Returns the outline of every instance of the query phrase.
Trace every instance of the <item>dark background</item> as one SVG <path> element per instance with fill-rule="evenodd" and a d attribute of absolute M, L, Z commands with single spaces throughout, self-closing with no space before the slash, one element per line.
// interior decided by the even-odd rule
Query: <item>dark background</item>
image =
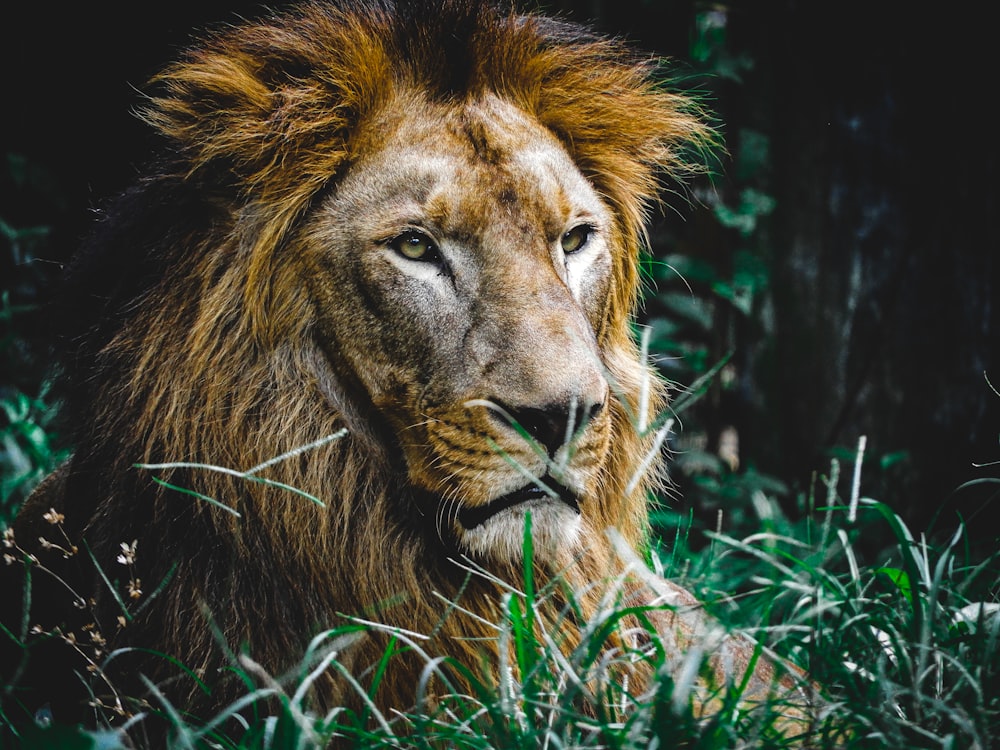
<path fill-rule="evenodd" d="M 691 294 L 710 325 L 673 329 L 668 336 L 685 359 L 663 358 L 665 374 L 685 383 L 729 353 L 729 365 L 698 406 L 684 417 L 685 431 L 676 442 L 682 500 L 703 515 L 725 506 L 726 494 L 706 492 L 704 480 L 732 474 L 729 468 L 683 460 L 716 454 L 721 435 L 731 425 L 740 437 L 740 469 L 782 479 L 790 497 L 807 492 L 814 472 L 828 472 L 831 457 L 840 457 L 846 476 L 859 435 L 868 439 L 863 493 L 887 502 L 917 529 L 953 529 L 959 517 L 969 520 L 974 537 L 989 544 L 998 539 L 996 483 L 956 489 L 965 482 L 1000 477 L 998 466 L 974 467 L 1000 460 L 1000 396 L 991 392 L 984 374 L 1000 387 L 1000 278 L 995 100 L 998 90 L 990 20 L 971 6 L 936 3 L 738 2 L 564 0 L 550 6 L 675 59 L 682 84 L 700 90 L 717 116 L 728 148 L 714 181 L 696 184 L 691 205 L 674 199 L 653 232 L 655 255 L 682 253 L 711 269 L 705 278 L 693 274 Z M 93 208 L 135 179 L 155 144 L 130 110 L 140 102 L 143 84 L 202 28 L 260 14 L 259 4 L 211 0 L 193 9 L 166 3 L 75 4 L 57 11 L 49 3 L 19 4 L 4 13 L 2 40 L 3 100 L 0 146 L 5 157 L 18 156 L 0 179 L 0 217 L 11 227 L 51 227 L 32 273 L 53 276 L 93 219 Z M 761 271 L 749 313 L 726 304 L 717 282 L 737 281 L 749 257 Z M 747 227 L 719 221 L 720 211 L 739 205 L 748 190 L 767 199 Z M 15 298 L 36 295 L 15 252 L 0 265 Z M 32 313 L 19 324 L 21 333 L 37 341 L 45 337 L 44 315 Z M 675 312 L 664 295 L 653 295 L 645 314 L 665 321 Z M 5 370 L 5 379 L 19 380 L 22 370 Z M 682 288 L 667 274 L 662 289 Z"/>

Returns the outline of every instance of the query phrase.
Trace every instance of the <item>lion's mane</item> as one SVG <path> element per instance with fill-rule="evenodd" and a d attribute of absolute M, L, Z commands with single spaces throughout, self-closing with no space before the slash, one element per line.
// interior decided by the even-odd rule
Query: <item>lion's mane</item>
<path fill-rule="evenodd" d="M 417 88 L 434 101 L 457 106 L 488 91 L 514 104 L 554 134 L 614 212 L 612 290 L 597 337 L 614 390 L 613 448 L 590 526 L 616 529 L 636 549 L 646 542 L 646 498 L 657 472 L 632 483 L 652 439 L 636 430 L 636 414 L 662 406 L 661 396 L 630 335 L 640 282 L 638 262 L 646 210 L 656 198 L 661 176 L 686 170 L 685 149 L 708 134 L 688 100 L 660 87 L 653 66 L 618 44 L 561 21 L 522 15 L 481 1 L 345 2 L 305 5 L 293 12 L 217 32 L 156 78 L 141 115 L 166 140 L 167 151 L 151 174 L 112 205 L 73 267 L 65 300 L 72 320 L 65 369 L 73 389 L 68 402 L 77 453 L 58 479 L 68 531 L 87 542 L 94 560 L 113 569 L 121 543 L 139 539 L 137 571 L 153 602 L 114 636 L 113 645 L 155 647 L 211 681 L 227 662 L 215 634 L 276 673 L 295 663 L 311 635 L 353 614 L 435 635 L 438 649 L 475 668 L 493 631 L 481 622 L 498 619 L 499 588 L 486 577 L 466 577 L 412 507 L 394 436 L 349 384 L 331 382 L 314 341 L 315 309 L 296 262 L 297 233 L 310 211 L 370 145 L 357 132 L 401 87 Z M 587 588 L 621 568 L 606 536 L 597 533 L 583 545 L 589 553 L 562 575 L 587 603 Z M 267 466 L 249 478 L 197 468 L 147 470 L 135 465 L 200 461 L 244 471 L 344 429 L 347 435 Z M 419 664 L 385 677 L 378 698 L 383 705 L 410 706 Z M 95 574 L 84 572 L 110 638 L 117 606 Z M 384 644 L 371 637 L 355 646 L 348 661 L 363 667 L 377 662 Z M 318 683 L 319 701 L 330 704 L 343 698 L 339 682 Z M 144 673 L 161 681 L 170 665 L 153 657 L 141 664 Z M 323 509 L 295 493 L 256 480 L 262 478 L 296 488 L 324 503 Z M 523 574 L 512 562 L 491 574 L 517 582 Z M 229 509 L 164 486 L 162 481 L 216 500 Z M 475 616 L 443 613 L 450 599 Z M 233 695 L 221 684 L 210 701 L 216 705 Z M 34 502 L 48 508 L 52 492 Z"/>

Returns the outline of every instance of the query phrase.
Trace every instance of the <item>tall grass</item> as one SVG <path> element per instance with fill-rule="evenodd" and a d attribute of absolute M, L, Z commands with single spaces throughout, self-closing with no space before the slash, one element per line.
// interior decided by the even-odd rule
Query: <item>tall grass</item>
<path fill-rule="evenodd" d="M 914 534 L 889 506 L 859 495 L 859 459 L 846 499 L 837 494 L 840 467 L 834 460 L 829 475 L 819 482 L 822 499 L 816 508 L 814 495 L 804 499 L 812 510 L 797 522 L 788 521 L 775 501 L 760 492 L 751 499 L 761 529 L 738 539 L 721 528 L 708 534 L 712 543 L 696 555 L 685 552 L 686 537 L 680 533 L 670 559 L 689 584 L 729 625 L 746 627 L 809 670 L 831 698 L 830 720 L 845 733 L 837 742 L 823 740 L 826 746 L 909 748 L 988 748 L 1000 745 L 1000 552 L 979 560 L 971 557 L 961 525 L 942 544 Z"/>
<path fill-rule="evenodd" d="M 671 538 L 651 551 L 650 567 L 694 589 L 727 628 L 741 628 L 809 671 L 828 701 L 810 747 L 986 749 L 1000 744 L 1000 607 L 997 590 L 998 554 L 976 562 L 967 555 L 962 527 L 941 545 L 912 532 L 886 505 L 860 496 L 861 481 L 840 481 L 836 461 L 827 476 L 820 478 L 800 520 L 786 519 L 775 499 L 759 490 L 751 499 L 755 529 L 728 529 L 726 517 L 697 550 L 687 521 L 678 518 Z M 500 652 L 512 661 L 499 684 L 427 650 L 427 634 L 394 629 L 381 660 L 355 675 L 338 660 L 353 641 L 385 626 L 360 620 L 316 636 L 291 674 L 270 675 L 248 655 L 233 656 L 233 668 L 245 675 L 247 694 L 208 721 L 193 722 L 149 685 L 155 699 L 146 711 L 166 718 L 173 725 L 171 748 L 318 748 L 326 746 L 444 748 L 773 748 L 802 746 L 801 739 L 782 736 L 775 725 L 781 704 L 741 710 L 738 685 L 720 686 L 716 712 L 700 716 L 692 700 L 691 683 L 666 666 L 662 649 L 608 652 L 605 641 L 627 609 L 611 598 L 597 616 L 579 626 L 570 615 L 541 629 L 533 614 L 538 602 L 554 593 L 527 576 L 519 587 L 508 586 L 496 632 Z M 45 740 L 66 747 L 110 747 L 144 744 L 145 713 L 136 714 L 124 727 L 93 732 L 60 726 L 16 729 L 1 715 L 5 737 L 30 744 Z M 382 677 L 402 652 L 417 652 L 425 665 L 412 706 L 381 713 L 370 698 Z M 318 713 L 309 702 L 309 686 L 323 670 L 336 670 L 362 696 L 362 710 Z M 621 678 L 636 659 L 649 660 L 657 677 L 651 686 L 635 695 Z M 470 695 L 447 689 L 453 670 L 464 670 L 474 688 Z M 570 627 L 582 631 L 581 643 L 567 657 L 558 645 Z M 693 676 L 705 667 L 696 648 L 684 673 Z M 887 532 L 892 544 L 868 552 Z M 526 558 L 532 554 L 530 533 L 524 540 Z M 470 563 L 468 575 L 489 575 Z"/>

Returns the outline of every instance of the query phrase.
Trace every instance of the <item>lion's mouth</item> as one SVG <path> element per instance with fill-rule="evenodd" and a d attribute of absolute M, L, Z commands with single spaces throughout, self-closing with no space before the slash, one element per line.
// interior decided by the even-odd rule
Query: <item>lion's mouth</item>
<path fill-rule="evenodd" d="M 497 498 L 483 506 L 465 508 L 458 513 L 458 520 L 466 530 L 474 529 L 503 511 L 518 505 L 535 501 L 561 502 L 576 512 L 580 513 L 579 500 L 574 493 L 548 476 L 546 476 L 515 491 Z"/>

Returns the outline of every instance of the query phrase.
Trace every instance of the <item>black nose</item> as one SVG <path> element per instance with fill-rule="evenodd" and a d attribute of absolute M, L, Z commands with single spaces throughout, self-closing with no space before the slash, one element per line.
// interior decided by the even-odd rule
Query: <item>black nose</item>
<path fill-rule="evenodd" d="M 583 426 L 597 415 L 603 407 L 603 403 L 589 403 L 578 399 L 568 402 L 558 402 L 539 407 L 533 406 L 513 406 L 497 401 L 493 401 L 509 415 L 513 422 L 513 426 L 522 428 L 528 435 L 546 449 L 550 456 L 579 433 Z M 506 420 L 501 414 L 490 410 L 494 417 Z"/>

